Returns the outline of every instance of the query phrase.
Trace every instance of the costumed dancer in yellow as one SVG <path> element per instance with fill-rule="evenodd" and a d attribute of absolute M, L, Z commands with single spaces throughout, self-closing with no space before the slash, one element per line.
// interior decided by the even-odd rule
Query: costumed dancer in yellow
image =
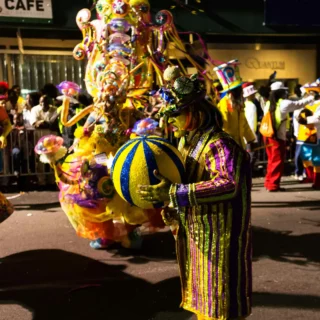
<path fill-rule="evenodd" d="M 88 138 L 86 142 L 82 141 L 78 149 L 72 154 L 67 156 L 67 148 L 63 147 L 63 138 L 50 135 L 44 137 L 39 140 L 35 148 L 35 152 L 40 155 L 41 162 L 48 163 L 54 168 L 56 179 L 59 185 L 60 193 L 59 198 L 62 208 L 66 214 L 70 222 L 76 231 L 78 236 L 93 240 L 90 244 L 95 249 L 98 243 L 100 248 L 107 247 L 115 241 L 121 241 L 124 234 L 121 230 L 121 227 L 116 228 L 113 221 L 110 217 L 110 212 L 106 214 L 106 206 L 114 194 L 114 190 L 108 174 L 108 170 L 106 165 L 97 163 L 94 159 L 92 144 Z"/>
<path fill-rule="evenodd" d="M 104 136 L 102 126 L 96 126 L 91 136 L 78 135 L 84 128 L 78 128 L 75 133 L 80 142 L 72 154 L 67 155 L 67 150 L 63 145 L 63 138 L 51 135 L 41 138 L 35 148 L 35 152 L 40 155 L 40 160 L 45 163 L 49 163 L 54 169 L 60 192 L 59 199 L 62 207 L 78 236 L 92 240 L 89 245 L 95 249 L 107 248 L 115 242 L 120 242 L 125 248 L 139 248 L 141 244 L 140 229 L 137 229 L 137 224 L 142 225 L 146 223 L 152 223 L 151 229 L 155 231 L 164 226 L 154 217 L 156 212 L 151 212 L 132 206 L 125 201 L 116 193 L 110 177 L 110 159 L 106 158 L 104 150 L 111 148 Z"/>
<path fill-rule="evenodd" d="M 303 164 L 305 168 L 307 177 L 305 182 L 311 182 L 313 189 L 320 190 L 320 82 L 315 82 L 304 87 L 307 93 L 314 96 L 314 102 L 308 105 L 303 109 L 300 112 L 298 116 L 299 128 L 297 140 L 297 144 L 301 144 L 301 150 L 300 155 L 303 161 Z"/>
<path fill-rule="evenodd" d="M 252 144 L 256 139 L 255 133 L 251 129 L 246 118 L 245 111 L 245 105 L 243 96 L 242 81 L 240 77 L 239 66 L 238 60 L 233 60 L 214 68 L 216 72 L 224 90 L 221 92 L 226 95 L 219 101 L 218 108 L 222 115 L 223 119 L 223 130 L 229 134 L 243 149 L 246 149 L 246 144 Z"/>
<path fill-rule="evenodd" d="M 6 147 L 7 143 L 6 139 L 12 129 L 12 126 L 8 115 L 6 111 L 6 103 L 8 98 L 7 94 L 8 90 L 8 84 L 5 82 L 0 82 L 0 147 L 1 151 L 0 154 L 1 160 L 0 158 L 1 164 L 1 173 L 3 170 L 3 152 L 2 150 Z M 1 192 L 0 194 L 0 223 L 6 219 L 13 213 L 14 209 L 12 204 L 5 197 Z"/>

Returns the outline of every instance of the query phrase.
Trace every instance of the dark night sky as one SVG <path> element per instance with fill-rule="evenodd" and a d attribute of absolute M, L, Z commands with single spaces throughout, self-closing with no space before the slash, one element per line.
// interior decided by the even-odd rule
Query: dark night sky
<path fill-rule="evenodd" d="M 241 0 L 216 1 L 214 0 L 202 0 L 200 4 L 193 0 L 188 0 L 189 6 L 184 6 L 185 0 L 180 1 L 183 5 L 179 7 L 179 0 L 150 0 L 152 15 L 162 9 L 169 9 L 173 4 L 177 7 L 171 10 L 173 14 L 176 27 L 181 31 L 193 31 L 205 34 L 237 35 L 291 33 L 315 33 L 320 34 L 320 20 L 317 16 L 320 11 L 320 0 L 265 0 Z M 24 36 L 32 37 L 43 36 L 47 35 L 48 38 L 81 38 L 81 34 L 77 28 L 75 20 L 78 11 L 83 8 L 91 8 L 93 0 L 52 0 L 54 17 L 52 25 L 44 25 L 25 23 L 0 23 L 0 36 L 5 37 L 15 36 L 17 27 L 20 27 Z M 198 12 L 196 16 L 190 12 L 201 8 L 205 12 Z"/>

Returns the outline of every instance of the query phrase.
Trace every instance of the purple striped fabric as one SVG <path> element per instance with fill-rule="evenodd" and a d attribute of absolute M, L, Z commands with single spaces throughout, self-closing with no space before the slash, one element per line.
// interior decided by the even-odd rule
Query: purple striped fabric
<path fill-rule="evenodd" d="M 218 319 L 245 317 L 251 313 L 251 292 L 252 288 L 251 255 L 251 233 L 250 226 L 251 200 L 250 195 L 251 185 L 250 166 L 249 159 L 244 151 L 225 133 L 213 133 L 209 139 L 199 137 L 191 141 L 190 154 L 184 153 L 185 158 L 189 158 L 190 167 L 186 169 L 189 176 L 188 184 L 182 184 L 176 185 L 176 192 L 169 195 L 181 208 L 185 206 L 186 219 L 181 223 L 178 238 L 178 247 L 184 246 L 184 254 L 177 254 L 182 274 L 182 287 L 183 297 L 182 306 L 186 309 L 199 315 L 211 318 Z M 202 173 L 198 167 L 204 162 Z M 190 266 L 186 267 L 189 256 Z M 198 165 L 193 165 L 196 160 Z"/>

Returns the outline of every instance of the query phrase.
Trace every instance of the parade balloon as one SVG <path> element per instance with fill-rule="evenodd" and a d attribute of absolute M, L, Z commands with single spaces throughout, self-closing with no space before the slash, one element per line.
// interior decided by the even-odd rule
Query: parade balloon
<path fill-rule="evenodd" d="M 139 185 L 155 185 L 160 182 L 153 174 L 154 170 L 158 170 L 160 174 L 174 183 L 181 183 L 184 181 L 185 173 L 182 157 L 178 150 L 174 147 L 165 139 L 155 136 L 142 136 L 130 140 L 117 151 L 112 165 L 111 174 L 115 189 L 122 198 L 132 205 L 145 209 L 158 208 L 164 205 L 162 203 L 154 204 L 141 200 L 140 196 L 137 191 Z"/>

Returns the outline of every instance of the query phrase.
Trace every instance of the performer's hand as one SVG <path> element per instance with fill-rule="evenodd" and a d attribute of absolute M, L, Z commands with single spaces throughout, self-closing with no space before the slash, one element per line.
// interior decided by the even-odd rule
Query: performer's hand
<path fill-rule="evenodd" d="M 73 144 L 69 147 L 68 151 L 69 153 L 73 152 L 76 147 L 77 147 L 80 140 L 81 139 L 75 138 Z"/>
<path fill-rule="evenodd" d="M 40 120 L 36 122 L 34 126 L 37 128 L 39 128 L 44 122 L 44 120 Z"/>
<path fill-rule="evenodd" d="M 175 208 L 171 208 L 167 206 L 161 211 L 161 213 L 164 223 L 168 226 L 170 226 L 175 224 L 179 222 L 179 216 L 176 209 Z"/>
<path fill-rule="evenodd" d="M 169 190 L 172 183 L 167 179 L 161 175 L 159 173 L 156 169 L 153 173 L 156 178 L 160 180 L 160 183 L 156 185 L 139 185 L 138 188 L 138 192 L 140 195 L 142 200 L 153 203 L 165 202 L 170 200 L 169 195 Z"/>
<path fill-rule="evenodd" d="M 0 148 L 3 149 L 7 146 L 7 141 L 6 137 L 2 136 L 0 136 Z"/>

